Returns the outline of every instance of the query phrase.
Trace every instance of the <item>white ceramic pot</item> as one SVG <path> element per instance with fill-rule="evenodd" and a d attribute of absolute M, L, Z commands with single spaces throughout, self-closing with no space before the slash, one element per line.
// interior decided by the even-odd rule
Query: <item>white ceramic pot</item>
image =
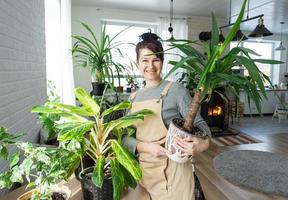
<path fill-rule="evenodd" d="M 179 163 L 184 163 L 190 160 L 192 158 L 187 156 L 182 156 L 182 151 L 175 146 L 174 143 L 174 137 L 177 136 L 184 138 L 190 136 L 191 134 L 184 131 L 180 129 L 175 125 L 175 121 L 180 120 L 178 119 L 173 119 L 169 126 L 168 132 L 166 138 L 165 148 L 169 150 L 172 154 L 167 154 L 168 157 L 172 160 Z"/>
<path fill-rule="evenodd" d="M 66 200 L 70 200 L 69 199 L 71 195 L 71 191 L 67 186 L 61 185 L 56 185 L 52 186 L 52 188 L 53 193 L 54 192 L 58 192 L 64 194 L 65 194 L 66 198 Z M 37 189 L 34 189 L 30 190 L 26 192 L 17 198 L 17 200 L 29 200 L 31 197 L 34 191 L 38 190 Z"/>

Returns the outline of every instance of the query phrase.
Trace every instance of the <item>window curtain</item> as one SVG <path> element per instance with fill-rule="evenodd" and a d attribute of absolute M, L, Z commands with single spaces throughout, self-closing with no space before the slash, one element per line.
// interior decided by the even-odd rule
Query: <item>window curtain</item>
<path fill-rule="evenodd" d="M 56 88 L 56 92 L 60 97 L 60 101 L 66 104 L 75 105 L 75 98 L 73 92 L 74 86 L 73 67 L 71 51 L 72 46 L 71 31 L 71 0 L 45 0 L 45 19 L 46 41 L 46 65 L 47 81 L 51 81 Z"/>
<path fill-rule="evenodd" d="M 172 28 L 173 26 L 173 35 L 175 39 L 186 39 L 188 38 L 187 27 L 187 20 L 184 18 L 178 19 L 173 19 Z M 168 64 L 170 60 L 177 61 L 181 58 L 178 56 L 182 53 L 178 50 L 174 49 L 172 50 L 167 51 L 164 57 L 164 61 L 163 70 L 162 69 L 163 76 L 165 76 L 173 66 L 169 64 Z M 170 24 L 170 19 L 166 17 L 163 17 L 159 18 L 159 26 L 158 35 L 163 39 L 161 40 L 166 40 L 170 38 L 171 36 L 168 30 L 168 28 Z M 177 81 L 178 78 L 181 77 L 181 73 L 185 71 L 183 69 L 179 69 L 176 71 L 167 78 L 168 79 L 173 81 Z M 164 49 L 168 49 L 169 47 L 167 42 L 163 42 L 163 45 Z"/>

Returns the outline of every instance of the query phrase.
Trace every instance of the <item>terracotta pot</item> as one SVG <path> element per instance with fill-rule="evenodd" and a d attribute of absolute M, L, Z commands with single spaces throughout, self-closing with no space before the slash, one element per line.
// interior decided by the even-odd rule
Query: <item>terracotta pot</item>
<path fill-rule="evenodd" d="M 169 150 L 172 154 L 167 154 L 168 157 L 172 160 L 178 163 L 184 163 L 188 161 L 193 157 L 189 156 L 182 156 L 182 151 L 175 146 L 174 143 L 174 137 L 177 136 L 182 137 L 180 138 L 191 137 L 192 134 L 187 132 L 183 130 L 176 125 L 181 124 L 183 124 L 185 120 L 176 118 L 175 120 L 174 118 L 170 124 L 166 138 L 165 148 Z M 193 137 L 199 137 L 197 136 L 193 135 L 195 136 Z"/>
<path fill-rule="evenodd" d="M 66 195 L 66 200 L 69 200 L 71 195 L 71 191 L 67 186 L 61 185 L 56 185 L 52 187 L 52 191 L 55 192 L 61 193 Z M 26 192 L 17 198 L 17 200 L 29 200 L 31 197 L 34 191 L 38 190 L 37 189 L 33 189 L 31 190 Z"/>
<path fill-rule="evenodd" d="M 123 93 L 124 89 L 123 86 L 117 86 L 116 88 L 117 92 L 122 93 Z"/>

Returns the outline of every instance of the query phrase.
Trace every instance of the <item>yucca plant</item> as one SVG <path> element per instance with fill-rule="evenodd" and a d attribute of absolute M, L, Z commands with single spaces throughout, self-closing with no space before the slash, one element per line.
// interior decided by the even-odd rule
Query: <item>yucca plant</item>
<path fill-rule="evenodd" d="M 81 67 L 87 68 L 90 70 L 92 78 L 96 83 L 103 84 L 106 82 L 110 85 L 110 87 L 114 88 L 114 79 L 113 72 L 116 68 L 116 71 L 125 71 L 125 68 L 121 65 L 114 62 L 114 57 L 117 56 L 122 57 L 123 55 L 118 47 L 123 43 L 119 42 L 115 42 L 115 38 L 127 28 L 124 29 L 119 32 L 111 39 L 106 32 L 106 28 L 105 24 L 100 31 L 99 29 L 100 34 L 99 39 L 90 26 L 82 22 L 81 24 L 86 32 L 87 32 L 87 36 L 79 35 L 73 35 L 72 38 L 76 41 L 73 45 L 72 52 L 75 64 Z"/>
<path fill-rule="evenodd" d="M 231 88 L 237 96 L 240 88 L 244 90 L 251 100 L 255 102 L 257 108 L 260 114 L 261 112 L 261 101 L 263 98 L 267 98 L 263 82 L 265 81 L 269 81 L 269 78 L 258 69 L 256 63 L 277 64 L 283 63 L 275 60 L 257 59 L 251 59 L 250 54 L 258 55 L 258 54 L 249 49 L 237 46 L 229 51 L 224 51 L 229 44 L 239 28 L 243 17 L 247 0 L 244 1 L 237 19 L 235 23 L 223 43 L 219 43 L 219 31 L 214 14 L 212 12 L 212 37 L 210 43 L 204 42 L 202 44 L 207 51 L 207 58 L 194 47 L 194 45 L 200 45 L 199 41 L 187 41 L 183 43 L 184 40 L 177 42 L 177 40 L 170 43 L 171 48 L 177 48 L 184 54 L 179 62 L 172 61 L 169 63 L 175 66 L 168 72 L 167 76 L 179 68 L 183 68 L 188 71 L 191 71 L 196 74 L 199 79 L 196 86 L 195 92 L 188 114 L 187 114 L 183 128 L 189 132 L 191 132 L 193 127 L 193 123 L 197 112 L 202 102 L 210 98 L 215 88 L 225 85 Z M 236 75 L 232 75 L 231 70 L 233 66 L 237 66 L 241 65 L 247 69 L 250 77 L 244 77 Z"/>
<path fill-rule="evenodd" d="M 127 101 L 118 104 L 101 112 L 101 103 L 99 106 L 96 102 L 84 89 L 76 88 L 75 91 L 75 95 L 82 106 L 74 106 L 50 102 L 47 103 L 43 106 L 33 107 L 32 112 L 41 113 L 53 113 L 61 116 L 62 122 L 60 121 L 57 127 L 60 131 L 58 136 L 58 140 L 71 151 L 71 150 L 79 155 L 79 159 L 75 166 L 76 168 L 79 164 L 80 158 L 87 155 L 94 160 L 95 164 L 91 178 L 94 184 L 98 187 L 102 187 L 107 169 L 111 169 L 111 174 L 113 186 L 113 196 L 115 200 L 119 200 L 124 186 L 136 187 L 136 182 L 142 178 L 142 173 L 138 163 L 135 159 L 123 146 L 121 141 L 123 132 L 123 128 L 127 128 L 129 135 L 131 132 L 129 127 L 139 120 L 143 120 L 145 116 L 152 114 L 152 112 L 146 109 L 138 112 L 132 113 L 115 120 L 107 121 L 103 118 L 116 111 L 130 109 L 131 107 L 131 103 Z M 75 169 L 69 169 L 70 171 Z"/>

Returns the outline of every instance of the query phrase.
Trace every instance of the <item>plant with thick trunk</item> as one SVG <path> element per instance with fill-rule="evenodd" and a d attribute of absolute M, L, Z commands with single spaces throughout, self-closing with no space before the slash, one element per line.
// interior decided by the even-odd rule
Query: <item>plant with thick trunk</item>
<path fill-rule="evenodd" d="M 280 64 L 284 62 L 274 60 L 258 59 L 252 59 L 249 54 L 260 55 L 251 50 L 243 47 L 237 46 L 229 51 L 225 51 L 226 48 L 230 43 L 240 26 L 241 21 L 243 17 L 247 0 L 244 1 L 237 19 L 231 30 L 223 43 L 219 43 L 219 32 L 215 16 L 212 12 L 212 37 L 210 43 L 197 41 L 183 40 L 175 40 L 170 43 L 171 48 L 177 48 L 184 54 L 178 62 L 174 61 L 168 62 L 173 65 L 173 67 L 166 76 L 168 76 L 179 68 L 191 71 L 196 74 L 199 80 L 195 92 L 189 111 L 186 117 L 183 127 L 186 131 L 191 132 L 193 127 L 193 123 L 197 112 L 202 102 L 209 99 L 217 87 L 224 86 L 229 87 L 238 98 L 240 88 L 245 91 L 250 99 L 254 101 L 259 113 L 261 113 L 261 101 L 263 98 L 267 98 L 263 82 L 266 81 L 270 82 L 269 78 L 258 69 L 256 63 L 275 64 Z M 249 74 L 249 77 L 244 77 L 237 75 L 232 75 L 232 67 L 241 65 L 246 68 Z M 194 45 L 203 45 L 207 52 L 207 58 L 194 47 Z"/>

